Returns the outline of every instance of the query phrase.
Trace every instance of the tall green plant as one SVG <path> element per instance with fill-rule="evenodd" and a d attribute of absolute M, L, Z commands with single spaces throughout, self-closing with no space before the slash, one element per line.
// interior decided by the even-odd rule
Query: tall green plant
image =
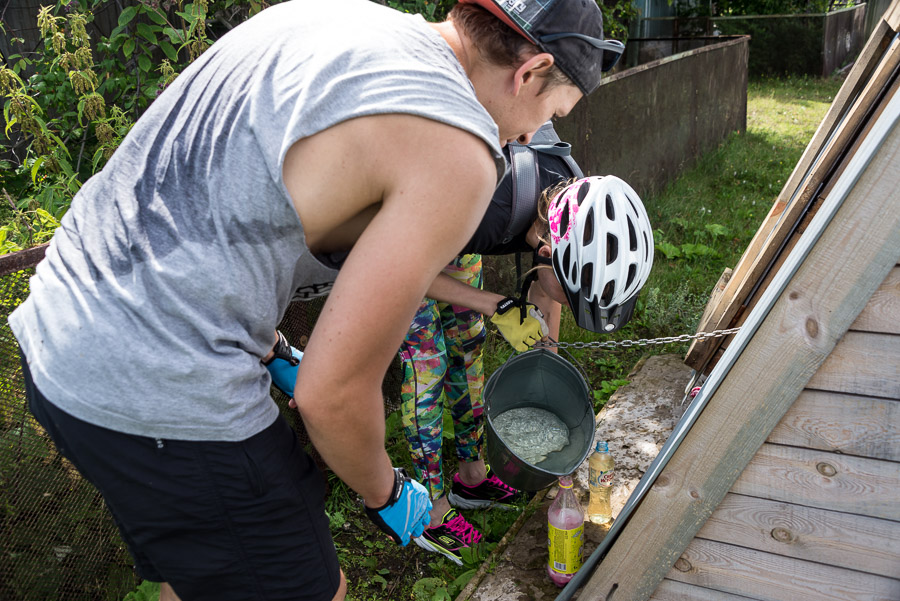
<path fill-rule="evenodd" d="M 120 11 L 116 28 L 107 36 L 100 36 L 92 26 L 94 12 L 108 4 L 110 0 L 70 0 L 41 7 L 35 19 L 44 42 L 36 53 L 5 56 L 0 71 L 0 97 L 3 101 L 7 158 L 3 163 L 3 202 L 0 214 L 6 225 L 0 227 L 0 254 L 31 246 L 48 238 L 83 182 L 104 166 L 136 120 L 185 67 L 209 47 L 215 37 L 268 5 L 260 0 L 195 0 L 143 0 Z"/>

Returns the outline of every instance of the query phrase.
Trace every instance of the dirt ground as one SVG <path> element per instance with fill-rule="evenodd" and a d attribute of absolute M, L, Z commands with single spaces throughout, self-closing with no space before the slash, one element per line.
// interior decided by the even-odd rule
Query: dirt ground
<path fill-rule="evenodd" d="M 662 448 L 684 410 L 681 403 L 692 370 L 682 363 L 682 355 L 661 355 L 648 358 L 637 365 L 629 377 L 630 383 L 616 392 L 598 415 L 595 440 L 606 440 L 616 460 L 612 499 L 613 516 L 617 516 L 646 470 Z M 547 509 L 556 491 L 555 487 L 537 495 L 532 502 L 536 510 L 528 517 L 517 523 L 465 589 L 461 592 L 456 601 L 540 601 L 556 599 L 560 591 L 546 576 L 547 548 Z M 588 558 L 609 530 L 588 522 L 585 526 L 584 559 Z M 588 469 L 586 461 L 575 473 L 575 490 L 585 507 L 588 499 Z"/>

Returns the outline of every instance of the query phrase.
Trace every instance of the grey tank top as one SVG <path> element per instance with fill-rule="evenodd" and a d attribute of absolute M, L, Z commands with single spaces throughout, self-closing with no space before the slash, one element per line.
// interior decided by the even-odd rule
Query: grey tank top
<path fill-rule="evenodd" d="M 303 229 L 282 180 L 282 162 L 292 143 L 350 118 L 385 113 L 414 114 L 462 128 L 483 139 L 495 157 L 499 178 L 505 169 L 494 121 L 477 101 L 472 87 L 450 47 L 421 17 L 403 14 L 366 0 L 295 0 L 270 7 L 225 35 L 178 77 L 135 125 L 106 167 L 82 186 L 32 279 L 30 296 L 8 319 L 27 357 L 38 389 L 59 408 L 82 420 L 119 431 L 152 437 L 188 440 L 242 440 L 264 429 L 277 417 L 277 408 L 269 395 L 270 377 L 259 361 L 272 345 L 275 330 L 291 300 L 326 294 L 336 276 L 335 266 L 311 255 L 305 243 Z"/>

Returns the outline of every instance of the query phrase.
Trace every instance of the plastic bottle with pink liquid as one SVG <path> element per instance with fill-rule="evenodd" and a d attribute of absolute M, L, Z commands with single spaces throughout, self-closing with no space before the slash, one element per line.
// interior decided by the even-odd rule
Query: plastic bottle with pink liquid
<path fill-rule="evenodd" d="M 548 535 L 549 557 L 547 571 L 550 578 L 557 586 L 563 587 L 571 580 L 582 564 L 585 513 L 574 492 L 571 476 L 559 477 L 559 492 L 548 510 Z"/>

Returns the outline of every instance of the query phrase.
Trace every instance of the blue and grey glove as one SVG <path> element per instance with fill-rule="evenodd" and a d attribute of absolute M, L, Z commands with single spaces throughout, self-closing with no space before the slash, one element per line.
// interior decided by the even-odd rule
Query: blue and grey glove
<path fill-rule="evenodd" d="M 263 363 L 269 371 L 274 385 L 286 395 L 293 398 L 295 384 L 297 379 L 298 369 L 303 353 L 290 345 L 285 337 L 280 331 L 276 331 L 278 338 L 273 349 L 273 356 L 267 361 Z"/>
<path fill-rule="evenodd" d="M 396 543 L 406 546 L 411 539 L 421 536 L 430 522 L 430 512 L 432 505 L 428 491 L 419 483 L 409 477 L 403 468 L 394 468 L 395 481 L 391 496 L 386 504 L 379 508 L 373 508 L 365 507 L 366 513 L 371 520 Z"/>

